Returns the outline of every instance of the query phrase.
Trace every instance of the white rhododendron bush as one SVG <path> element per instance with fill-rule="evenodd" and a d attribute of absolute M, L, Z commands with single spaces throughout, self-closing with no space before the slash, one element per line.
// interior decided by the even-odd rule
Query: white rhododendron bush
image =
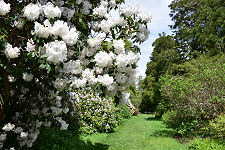
<path fill-rule="evenodd" d="M 63 119 L 74 115 L 74 108 L 72 103 L 78 96 L 71 94 L 74 90 L 86 87 L 90 87 L 103 96 L 112 96 L 118 104 L 126 87 L 135 85 L 136 79 L 136 63 L 139 58 L 139 48 L 135 43 L 142 43 L 148 38 L 149 32 L 147 29 L 147 23 L 151 21 L 151 16 L 147 12 L 142 12 L 138 5 L 134 4 L 126 6 L 122 5 L 123 0 L 107 0 L 103 1 L 97 0 L 6 0 L 0 0 L 0 103 L 0 118 L 1 122 L 0 139 L 0 148 L 2 148 L 8 137 L 14 135 L 16 138 L 20 147 L 32 147 L 33 142 L 37 139 L 40 127 L 45 126 L 58 125 L 60 130 L 66 130 L 69 125 L 66 119 Z"/>

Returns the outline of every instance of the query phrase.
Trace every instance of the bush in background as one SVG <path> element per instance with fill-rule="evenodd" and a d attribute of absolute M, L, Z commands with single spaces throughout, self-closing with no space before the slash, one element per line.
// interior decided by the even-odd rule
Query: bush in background
<path fill-rule="evenodd" d="M 116 108 L 116 113 L 118 122 L 120 125 L 123 121 L 123 119 L 127 119 L 131 118 L 132 114 L 131 110 L 129 109 L 127 105 L 118 105 Z"/>
<path fill-rule="evenodd" d="M 205 130 L 204 128 L 208 126 L 209 122 L 217 117 L 219 113 L 224 112 L 224 105 L 225 103 L 224 98 L 225 92 L 224 90 L 225 80 L 224 76 L 225 72 L 225 67 L 224 63 L 214 63 L 202 64 L 200 63 L 195 70 L 186 74 L 182 76 L 172 76 L 168 75 L 163 77 L 160 81 L 161 85 L 161 92 L 165 101 L 169 101 L 167 103 L 169 110 L 163 117 L 164 122 L 169 126 L 175 129 L 179 133 L 183 135 L 200 133 Z"/>

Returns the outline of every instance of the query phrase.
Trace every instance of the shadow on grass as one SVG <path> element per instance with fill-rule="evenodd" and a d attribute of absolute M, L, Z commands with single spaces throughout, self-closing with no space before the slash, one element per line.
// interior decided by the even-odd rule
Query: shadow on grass
<path fill-rule="evenodd" d="M 176 134 L 176 132 L 172 130 L 168 130 L 170 129 L 166 130 L 160 130 L 153 133 L 152 136 L 156 136 L 157 138 L 157 136 L 164 137 L 174 137 Z"/>
<path fill-rule="evenodd" d="M 109 147 L 109 145 L 107 145 L 99 143 L 93 144 L 89 141 L 85 141 L 81 140 L 78 134 L 71 131 L 62 131 L 52 128 L 46 128 L 48 127 L 41 129 L 41 133 L 39 136 L 37 140 L 34 144 L 32 148 L 32 150 L 107 150 Z"/>
<path fill-rule="evenodd" d="M 152 117 L 144 118 L 145 120 L 150 121 L 161 121 L 161 119 L 159 118 L 155 118 L 153 115 Z"/>

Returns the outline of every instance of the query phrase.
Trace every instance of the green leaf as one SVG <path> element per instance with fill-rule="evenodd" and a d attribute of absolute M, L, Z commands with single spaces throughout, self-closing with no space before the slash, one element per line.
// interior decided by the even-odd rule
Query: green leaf
<path fill-rule="evenodd" d="M 47 56 L 49 55 L 45 54 L 40 57 L 41 59 L 44 58 L 49 57 Z"/>

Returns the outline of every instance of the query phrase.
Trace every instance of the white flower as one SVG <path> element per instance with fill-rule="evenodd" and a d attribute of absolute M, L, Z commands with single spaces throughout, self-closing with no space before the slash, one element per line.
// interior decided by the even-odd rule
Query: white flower
<path fill-rule="evenodd" d="M 99 7 L 93 9 L 93 14 L 96 15 L 104 17 L 107 15 L 107 6 L 105 6 L 101 4 Z"/>
<path fill-rule="evenodd" d="M 13 83 L 14 81 L 15 83 L 16 79 L 14 76 L 10 75 L 8 75 L 8 81 Z"/>
<path fill-rule="evenodd" d="M 26 138 L 28 135 L 29 134 L 25 132 L 21 132 L 20 137 L 22 138 Z"/>
<path fill-rule="evenodd" d="M 129 97 L 130 97 L 130 93 L 124 92 L 122 92 L 122 99 L 120 100 L 120 104 L 128 104 L 130 100 Z"/>
<path fill-rule="evenodd" d="M 109 3 L 112 8 L 116 7 L 116 1 L 114 0 L 110 0 Z"/>
<path fill-rule="evenodd" d="M 62 123 L 61 121 L 61 126 L 60 130 L 67 130 L 67 129 L 69 125 L 70 124 L 67 124 L 64 120 Z"/>
<path fill-rule="evenodd" d="M 64 79 L 57 78 L 53 83 L 54 87 L 59 90 L 61 90 L 65 88 L 67 84 L 67 81 Z"/>
<path fill-rule="evenodd" d="M 0 142 L 1 144 L 3 140 L 4 141 L 6 139 L 7 135 L 8 134 L 1 134 L 0 137 Z"/>
<path fill-rule="evenodd" d="M 66 42 L 68 46 L 72 46 L 72 45 L 76 44 L 78 37 L 78 33 L 76 32 L 76 28 L 71 28 L 69 31 L 69 32 L 62 36 L 63 41 L 65 41 Z"/>
<path fill-rule="evenodd" d="M 122 11 L 125 16 L 128 17 L 132 16 L 132 15 L 136 14 L 136 15 L 140 13 L 140 6 L 137 4 L 133 4 L 129 5 L 125 7 L 124 7 Z"/>
<path fill-rule="evenodd" d="M 57 116 L 62 112 L 62 108 L 60 108 L 52 106 L 51 108 L 50 106 L 50 108 L 55 116 Z"/>
<path fill-rule="evenodd" d="M 115 49 L 115 52 L 116 54 L 125 53 L 125 47 L 124 49 L 125 44 L 123 40 L 121 39 L 119 40 L 113 40 L 113 45 Z"/>
<path fill-rule="evenodd" d="M 83 1 L 83 10 L 82 8 L 81 12 L 86 15 L 90 13 L 90 9 L 92 9 L 92 4 L 91 4 L 87 1 Z"/>
<path fill-rule="evenodd" d="M 26 71 L 24 74 L 23 72 L 23 78 L 26 82 L 30 82 L 33 78 L 33 75 L 32 74 L 28 74 Z"/>
<path fill-rule="evenodd" d="M 92 84 L 96 83 L 98 80 L 99 79 L 95 78 L 94 73 L 94 71 L 89 69 L 88 67 L 87 69 L 85 69 L 82 73 L 82 77 L 88 80 L 89 83 Z"/>
<path fill-rule="evenodd" d="M 89 57 L 93 56 L 96 51 L 96 48 L 89 48 L 85 47 L 82 51 L 81 54 L 84 55 L 88 56 Z"/>
<path fill-rule="evenodd" d="M 40 5 L 31 3 L 29 5 L 25 6 L 24 11 L 24 16 L 29 20 L 33 21 L 37 19 L 38 19 L 40 12 L 41 14 L 41 9 Z"/>
<path fill-rule="evenodd" d="M 24 130 L 20 127 L 18 127 L 14 129 L 14 132 L 17 134 L 19 134 Z"/>
<path fill-rule="evenodd" d="M 67 47 L 65 42 L 63 41 L 57 41 L 56 39 L 56 41 L 45 44 L 44 47 L 46 48 L 47 60 L 51 62 L 56 65 L 56 64 L 60 64 L 58 63 L 63 62 L 66 60 L 67 60 Z"/>
<path fill-rule="evenodd" d="M 2 129 L 5 131 L 10 131 L 16 126 L 13 124 L 9 123 L 5 125 Z"/>
<path fill-rule="evenodd" d="M 35 50 L 35 47 L 34 43 L 32 39 L 29 39 L 27 43 L 26 49 L 29 53 L 30 52 Z"/>
<path fill-rule="evenodd" d="M 34 30 L 34 34 L 36 34 L 36 36 L 44 38 L 48 38 L 52 31 L 51 28 L 52 30 L 52 26 L 49 21 L 50 20 L 45 20 L 44 23 L 44 25 L 39 24 L 41 23 L 35 22 Z"/>
<path fill-rule="evenodd" d="M 3 1 L 5 0 L 0 0 L 0 15 L 4 15 L 10 12 L 10 5 L 12 5 L 8 3 L 8 4 Z"/>
<path fill-rule="evenodd" d="M 102 68 L 107 67 L 112 65 L 113 60 L 113 56 L 109 53 L 109 54 L 103 51 L 101 51 L 95 55 L 94 58 L 95 61 L 97 66 Z"/>
<path fill-rule="evenodd" d="M 110 16 L 107 20 L 102 20 L 100 24 L 99 25 L 99 26 L 103 32 L 108 33 L 110 32 L 110 28 L 111 28 L 116 25 L 115 19 L 114 21 Z"/>
<path fill-rule="evenodd" d="M 148 12 L 144 12 L 146 13 L 143 13 L 139 15 L 140 19 L 146 22 L 150 22 L 152 18 L 152 17 Z"/>
<path fill-rule="evenodd" d="M 75 61 L 71 60 L 68 62 L 63 64 L 64 67 L 63 70 L 66 74 L 67 73 L 78 74 L 82 72 L 82 69 L 81 62 L 78 60 Z"/>
<path fill-rule="evenodd" d="M 117 83 L 122 84 L 126 84 L 128 79 L 128 77 L 124 74 L 121 73 L 117 74 L 115 78 L 117 82 Z"/>
<path fill-rule="evenodd" d="M 63 110 L 63 111 L 66 115 L 69 111 L 69 108 L 67 107 L 66 106 Z"/>
<path fill-rule="evenodd" d="M 23 19 L 19 18 L 19 19 L 14 21 L 14 26 L 16 26 L 16 28 L 21 29 L 23 28 L 24 24 L 24 23 Z"/>
<path fill-rule="evenodd" d="M 144 41 L 148 39 L 150 32 L 143 24 L 139 29 L 139 32 L 136 33 L 137 39 L 137 40 L 142 41 Z"/>
<path fill-rule="evenodd" d="M 54 22 L 52 29 L 52 33 L 53 35 L 62 37 L 68 33 L 69 33 L 69 27 L 67 23 L 63 21 L 59 20 L 55 21 L 57 22 Z"/>
<path fill-rule="evenodd" d="M 54 5 L 50 2 L 47 3 L 47 4 L 43 6 L 43 10 L 45 15 L 46 15 L 48 19 L 52 18 L 59 17 L 61 16 L 61 12 L 60 8 L 56 6 L 55 8 Z"/>
<path fill-rule="evenodd" d="M 100 75 L 98 75 L 98 82 L 102 84 L 104 86 L 108 87 L 112 84 L 114 80 L 112 76 L 111 78 L 108 74 L 106 74 L 102 76 Z"/>
<path fill-rule="evenodd" d="M 20 55 L 20 51 L 18 47 L 14 47 L 14 49 L 11 44 L 7 43 L 6 47 L 5 52 L 7 58 L 16 58 Z"/>
<path fill-rule="evenodd" d="M 90 48 L 91 47 L 92 48 L 97 46 L 101 44 L 101 38 L 102 37 L 98 36 L 94 38 L 89 38 L 87 41 L 87 42 Z"/>

